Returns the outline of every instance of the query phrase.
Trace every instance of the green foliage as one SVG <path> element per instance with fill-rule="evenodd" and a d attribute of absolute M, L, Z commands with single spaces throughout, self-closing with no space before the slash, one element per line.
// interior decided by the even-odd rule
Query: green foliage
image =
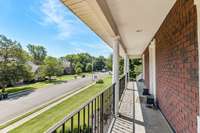
<path fill-rule="evenodd" d="M 81 63 L 81 66 L 80 66 L 83 71 L 84 72 L 88 71 L 86 69 L 87 64 L 92 62 L 92 58 L 94 58 L 87 53 L 78 53 L 80 54 L 76 54 L 66 55 L 64 58 L 70 62 L 72 69 L 73 67 L 74 73 L 75 71 L 78 63 L 79 66 Z"/>
<path fill-rule="evenodd" d="M 111 54 L 106 61 L 106 66 L 108 70 L 112 71 L 112 61 L 113 55 Z"/>
<path fill-rule="evenodd" d="M 92 64 L 90 63 L 89 62 L 86 66 L 86 71 L 88 72 L 92 72 Z"/>
<path fill-rule="evenodd" d="M 105 69 L 106 65 L 106 59 L 102 56 L 100 56 L 96 58 L 94 64 L 94 70 L 97 71 L 102 71 L 100 70 Z"/>
<path fill-rule="evenodd" d="M 99 80 L 95 82 L 98 84 L 103 84 L 105 82 L 101 79 L 100 78 Z"/>
<path fill-rule="evenodd" d="M 81 70 L 84 66 L 79 62 L 77 62 L 75 66 L 75 71 L 77 68 L 81 68 Z"/>
<path fill-rule="evenodd" d="M 52 57 L 48 56 L 49 57 L 46 57 L 44 61 L 44 65 L 41 66 L 39 71 L 41 77 L 46 77 L 46 76 L 51 80 L 52 75 L 53 76 L 57 76 L 62 75 L 63 71 L 63 68 L 61 62 L 58 61 L 57 58 Z"/>
<path fill-rule="evenodd" d="M 130 69 L 130 78 L 136 79 L 136 75 L 137 77 L 141 72 L 142 74 L 142 60 L 140 59 L 133 59 L 129 60 L 130 67 L 129 65 Z"/>
<path fill-rule="evenodd" d="M 80 67 L 76 67 L 75 71 L 76 73 L 77 74 L 83 73 L 82 72 L 82 68 Z"/>
<path fill-rule="evenodd" d="M 29 78 L 30 78 L 32 74 L 26 63 L 27 59 L 27 54 L 22 48 L 20 44 L 20 43 L 11 40 L 2 35 L 0 35 L 0 86 L 3 88 L 7 87 L 9 85 L 13 85 L 20 81 L 28 77 Z M 4 89 L 3 90 L 4 92 Z"/>
<path fill-rule="evenodd" d="M 31 55 L 32 55 L 33 61 L 35 64 L 39 65 L 43 64 L 43 62 L 47 54 L 47 53 L 46 49 L 42 46 L 38 45 L 35 45 L 29 44 L 27 47 Z"/>
<path fill-rule="evenodd" d="M 88 72 L 88 64 L 92 64 L 90 65 L 89 66 L 89 67 L 93 66 L 93 70 L 96 71 L 102 71 L 100 70 L 105 69 L 109 67 L 109 69 L 112 69 L 112 58 L 109 58 L 109 60 L 102 56 L 97 57 L 93 57 L 87 53 L 79 53 L 81 54 L 76 54 L 66 55 L 64 58 L 70 62 L 71 66 L 74 70 L 75 73 L 77 66 L 81 67 L 81 68 L 83 72 Z M 80 65 L 81 63 L 81 66 Z"/>
<path fill-rule="evenodd" d="M 122 58 L 120 58 L 119 65 L 119 73 L 120 75 L 124 74 L 124 59 Z"/>

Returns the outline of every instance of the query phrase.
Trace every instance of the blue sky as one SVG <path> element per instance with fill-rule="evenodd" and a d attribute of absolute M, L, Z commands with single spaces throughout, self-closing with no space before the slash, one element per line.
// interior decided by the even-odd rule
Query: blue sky
<path fill-rule="evenodd" d="M 90 53 L 91 55 L 98 56 L 100 55 L 107 56 L 113 51 L 84 24 L 76 17 L 58 0 L 0 0 L 0 34 L 6 35 L 9 38 L 20 42 L 25 49 L 27 44 L 32 44 L 43 45 L 48 50 L 48 55 L 53 56 L 59 57 L 68 54 L 86 52 Z"/>

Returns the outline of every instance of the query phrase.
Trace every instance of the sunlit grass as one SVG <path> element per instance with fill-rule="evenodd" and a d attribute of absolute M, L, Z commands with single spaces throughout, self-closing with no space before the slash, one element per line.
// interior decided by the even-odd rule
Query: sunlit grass
<path fill-rule="evenodd" d="M 43 88 L 49 85 L 53 85 L 63 83 L 70 80 L 74 79 L 74 76 L 76 75 L 62 75 L 64 76 L 59 76 L 54 78 L 54 79 L 50 81 L 48 80 L 40 82 L 33 83 L 29 84 L 21 85 L 19 86 L 6 88 L 6 92 L 11 93 L 22 91 L 29 90 L 33 90 Z M 83 73 L 88 76 L 92 74 L 89 73 Z"/>
<path fill-rule="evenodd" d="M 77 94 L 71 97 L 63 102 L 48 110 L 34 118 L 20 126 L 10 132 L 15 133 L 26 133 L 31 131 L 31 133 L 41 133 L 45 131 L 56 123 L 61 120 L 71 112 L 79 107 L 83 104 L 85 103 L 100 92 L 105 89 L 109 86 L 111 85 L 111 77 L 108 77 L 104 78 L 104 83 L 102 84 L 96 84 Z"/>

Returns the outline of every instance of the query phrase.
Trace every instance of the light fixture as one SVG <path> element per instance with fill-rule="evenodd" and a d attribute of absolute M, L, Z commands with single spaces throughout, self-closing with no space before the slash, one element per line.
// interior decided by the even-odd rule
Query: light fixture
<path fill-rule="evenodd" d="M 142 32 L 144 31 L 141 29 L 137 29 L 136 32 L 139 32 L 137 33 Z"/>

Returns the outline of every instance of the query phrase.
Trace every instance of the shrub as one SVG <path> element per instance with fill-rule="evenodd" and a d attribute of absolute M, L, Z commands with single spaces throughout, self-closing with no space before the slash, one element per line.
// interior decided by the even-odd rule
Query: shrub
<path fill-rule="evenodd" d="M 98 84 L 103 84 L 105 82 L 101 79 L 100 78 L 99 80 L 95 82 Z"/>

